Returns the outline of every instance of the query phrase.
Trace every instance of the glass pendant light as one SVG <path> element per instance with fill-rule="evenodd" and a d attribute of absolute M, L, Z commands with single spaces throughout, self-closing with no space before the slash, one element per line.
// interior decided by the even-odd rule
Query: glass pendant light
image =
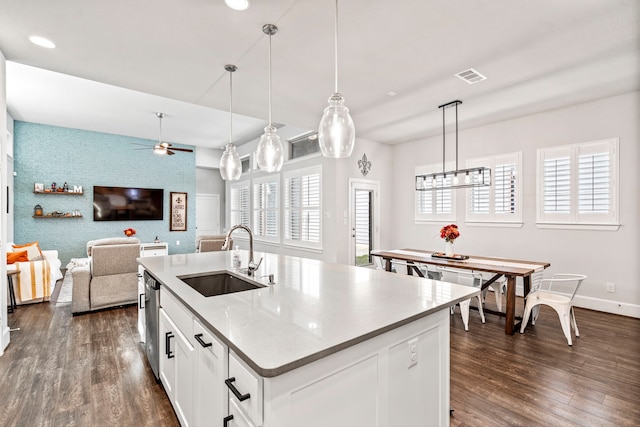
<path fill-rule="evenodd" d="M 257 163 L 261 170 L 267 172 L 279 172 L 282 168 L 284 157 L 282 142 L 277 134 L 277 129 L 272 125 L 271 104 L 271 36 L 277 34 L 278 28 L 272 24 L 266 24 L 261 28 L 265 34 L 269 35 L 269 125 L 264 128 L 265 132 L 260 139 L 257 149 Z"/>
<path fill-rule="evenodd" d="M 233 139 L 232 132 L 233 128 L 232 97 L 233 92 L 232 75 L 238 68 L 234 65 L 225 65 L 225 70 L 229 72 L 230 82 L 230 133 L 229 142 L 226 146 L 225 150 L 220 160 L 220 165 L 219 169 L 223 180 L 234 181 L 238 180 L 242 173 L 242 164 L 234 144 L 232 143 Z"/>
<path fill-rule="evenodd" d="M 353 121 L 349 113 L 349 109 L 344 104 L 344 98 L 338 91 L 338 1 L 336 0 L 335 11 L 335 38 L 334 42 L 335 62 L 335 91 L 328 100 L 329 104 L 325 109 L 319 125 L 318 138 L 319 144 L 324 157 L 339 158 L 349 157 L 353 150 L 355 142 L 355 129 Z"/>

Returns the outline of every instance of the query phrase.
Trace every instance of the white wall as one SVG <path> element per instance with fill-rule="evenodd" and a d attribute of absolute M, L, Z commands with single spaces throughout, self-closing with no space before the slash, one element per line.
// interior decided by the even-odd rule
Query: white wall
<path fill-rule="evenodd" d="M 197 148 L 196 150 L 195 157 L 196 167 L 213 168 L 218 168 L 223 151 L 219 150 L 202 148 Z"/>
<path fill-rule="evenodd" d="M 551 262 L 551 267 L 545 271 L 545 277 L 555 273 L 581 273 L 589 276 L 580 290 L 576 302 L 578 306 L 640 317 L 640 262 L 640 219 L 639 174 L 640 156 L 639 141 L 640 93 L 636 91 L 596 101 L 466 130 L 459 132 L 460 168 L 466 159 L 516 151 L 523 151 L 524 205 L 523 228 L 474 227 L 464 225 L 465 190 L 457 190 L 457 224 L 461 227 L 462 237 L 456 241 L 456 252 Z M 618 231 L 566 230 L 536 228 L 536 152 L 538 148 L 599 140 L 611 137 L 620 137 L 620 221 L 622 225 Z M 442 223 L 426 225 L 414 223 L 414 166 L 442 162 L 442 136 L 393 146 L 393 226 L 392 247 L 413 247 L 443 251 L 443 244 L 438 234 Z M 447 160 L 454 159 L 454 135 L 447 134 Z M 606 293 L 605 282 L 615 282 L 616 293 Z M 460 117 L 464 116 L 464 105 L 459 112 Z"/>
<path fill-rule="evenodd" d="M 323 186 L 322 202 L 323 206 L 323 248 L 321 252 L 289 248 L 256 242 L 254 250 L 319 259 L 331 262 L 348 263 L 349 249 L 351 242 L 349 227 L 344 221 L 344 216 L 349 208 L 349 178 L 364 179 L 357 165 L 365 152 L 372 165 L 371 170 L 365 178 L 380 182 L 380 199 L 381 247 L 390 247 L 393 228 L 387 226 L 391 220 L 391 160 L 392 152 L 391 147 L 368 140 L 357 139 L 352 156 L 346 159 L 333 159 L 325 158 L 318 154 L 295 160 L 285 162 L 281 172 L 322 164 Z M 285 158 L 288 157 L 286 140 L 301 133 L 299 129 L 292 129 L 285 127 L 278 130 L 285 147 Z M 237 148 L 241 157 L 256 151 L 259 140 L 257 139 Z M 251 177 L 265 176 L 262 172 L 253 171 Z M 242 249 L 248 246 L 246 242 L 237 241 Z M 229 210 L 226 208 L 226 221 L 229 221 Z M 229 186 L 227 182 L 226 189 L 228 198 Z"/>
<path fill-rule="evenodd" d="M 0 237 L 1 243 L 0 256 L 3 261 L 0 264 L 0 355 L 2 355 L 10 340 L 10 336 L 7 318 L 7 292 L 6 259 L 7 225 L 6 210 L 0 208 Z M 0 111 L 3 111 L 0 115 L 0 153 L 2 153 L 0 164 L 0 195 L 0 206 L 6 206 L 6 192 L 3 190 L 6 184 L 6 170 L 7 166 L 6 145 L 7 121 L 6 86 L 6 59 L 0 50 Z"/>
<path fill-rule="evenodd" d="M 392 179 L 393 173 L 391 160 L 392 156 L 392 147 L 372 141 L 358 138 L 351 156 L 346 159 L 335 160 L 337 167 L 336 184 L 326 191 L 335 191 L 336 217 L 336 228 L 334 233 L 326 238 L 336 241 L 334 243 L 336 254 L 334 261 L 346 264 L 350 263 L 349 256 L 349 248 L 352 243 L 348 222 L 344 222 L 345 213 L 349 212 L 349 178 L 365 179 L 378 182 L 380 186 L 379 202 L 380 206 L 380 248 L 390 248 L 392 244 L 392 237 L 396 223 L 392 219 L 393 212 L 392 205 Z M 358 160 L 362 159 L 364 153 L 371 164 L 371 169 L 367 175 L 363 176 L 358 165 Z"/>

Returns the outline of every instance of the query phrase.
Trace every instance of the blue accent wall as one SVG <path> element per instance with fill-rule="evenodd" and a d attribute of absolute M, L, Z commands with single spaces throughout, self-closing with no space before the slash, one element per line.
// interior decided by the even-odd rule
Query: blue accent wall
<path fill-rule="evenodd" d="M 86 241 L 107 237 L 124 237 L 123 230 L 132 226 L 137 232 L 136 236 L 143 242 L 152 242 L 157 235 L 161 241 L 169 243 L 169 254 L 195 252 L 196 190 L 195 147 L 193 153 L 179 152 L 171 156 L 154 155 L 150 148 L 139 150 L 141 144 L 151 147 L 158 141 L 17 121 L 14 128 L 14 168 L 17 173 L 14 182 L 14 241 L 19 244 L 38 240 L 42 249 L 57 249 L 64 267 L 71 258 L 86 257 Z M 162 221 L 121 221 L 93 222 L 93 185 L 106 186 L 164 188 L 164 213 Z M 188 215 L 186 232 L 169 231 L 169 206 L 170 192 L 188 192 Z M 33 194 L 34 183 L 43 183 L 46 189 L 53 181 L 62 186 L 65 181 L 72 189 L 74 185 L 83 187 L 83 195 L 57 195 Z M 45 213 L 53 211 L 68 212 L 78 209 L 84 217 L 71 219 L 33 219 L 34 207 L 38 204 L 42 206 Z"/>

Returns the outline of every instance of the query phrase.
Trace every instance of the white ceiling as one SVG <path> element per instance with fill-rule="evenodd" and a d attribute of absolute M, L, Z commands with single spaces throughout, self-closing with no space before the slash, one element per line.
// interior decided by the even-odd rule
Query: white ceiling
<path fill-rule="evenodd" d="M 71 0 L 0 1 L 0 49 L 7 60 L 7 92 L 9 112 L 14 119 L 154 139 L 158 138 L 157 110 L 168 114 L 163 123 L 163 139 L 201 147 L 221 147 L 229 138 L 229 79 L 224 64 L 237 64 L 234 86 L 234 138 L 245 142 L 260 135 L 267 119 L 268 37 L 260 30 L 265 23 L 275 23 L 281 31 L 273 37 L 273 121 L 304 131 L 316 128 L 328 98 L 333 91 L 333 0 L 251 0 L 251 8 L 242 12 L 229 9 L 222 0 L 114 0 L 106 2 Z M 411 141 L 442 133 L 442 117 L 438 105 L 457 99 L 464 101 L 459 110 L 460 129 L 476 126 L 640 89 L 640 2 L 636 0 L 446 0 L 343 0 L 339 5 L 339 89 L 352 113 L 358 137 L 389 144 Z M 452 75 L 473 66 L 489 79 L 471 86 Z M 58 48 L 49 50 L 32 45 L 27 38 L 35 34 L 54 40 Z"/>

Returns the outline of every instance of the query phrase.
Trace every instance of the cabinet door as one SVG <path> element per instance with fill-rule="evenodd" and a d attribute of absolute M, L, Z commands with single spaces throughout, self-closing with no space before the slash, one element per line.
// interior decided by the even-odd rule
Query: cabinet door
<path fill-rule="evenodd" d="M 227 400 L 226 387 L 224 381 L 227 377 L 228 352 L 227 347 L 216 338 L 196 320 L 194 320 L 195 357 L 194 364 L 194 395 L 193 418 L 195 426 L 218 425 L 227 413 Z"/>
<path fill-rule="evenodd" d="M 191 425 L 193 401 L 193 380 L 194 370 L 192 365 L 194 348 L 180 331 L 164 309 L 160 307 L 160 345 L 161 349 L 160 358 L 160 378 L 182 426 L 187 426 Z"/>
<path fill-rule="evenodd" d="M 175 345 L 173 342 L 175 339 L 175 332 L 177 329 L 163 308 L 159 308 L 159 348 L 159 373 L 160 379 L 171 402 L 174 403 L 176 367 L 175 350 Z"/>
<path fill-rule="evenodd" d="M 249 421 L 245 416 L 242 410 L 238 407 L 236 402 L 234 398 L 229 398 L 229 420 L 226 425 L 226 427 L 254 427 L 254 424 Z"/>
<path fill-rule="evenodd" d="M 146 339 L 145 335 L 146 335 L 145 309 L 145 287 L 143 274 L 140 273 L 138 279 L 138 320 L 137 324 L 138 330 L 140 337 L 140 342 L 144 343 Z"/>
<path fill-rule="evenodd" d="M 186 427 L 192 425 L 193 411 L 193 383 L 194 371 L 193 367 L 194 357 L 194 348 L 183 334 L 177 329 L 175 344 L 175 350 L 176 368 L 174 398 L 174 409 L 182 426 Z"/>

